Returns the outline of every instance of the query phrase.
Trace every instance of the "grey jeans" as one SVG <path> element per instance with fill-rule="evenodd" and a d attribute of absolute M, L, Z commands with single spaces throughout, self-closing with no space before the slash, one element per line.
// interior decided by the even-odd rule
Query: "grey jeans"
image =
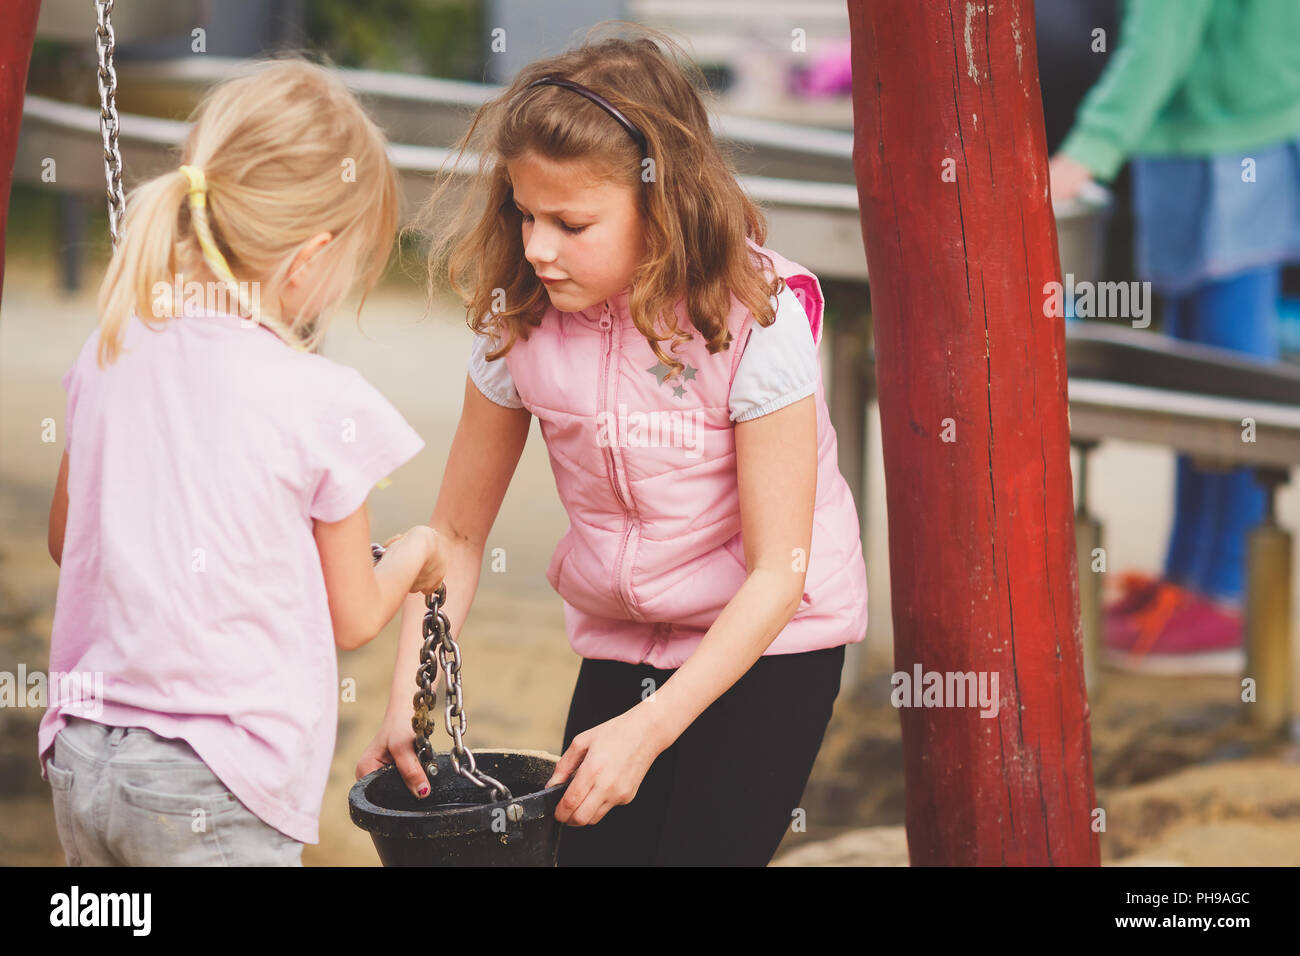
<path fill-rule="evenodd" d="M 269 826 L 239 801 L 184 740 L 164 738 L 140 727 L 114 727 L 70 716 L 65 727 L 56 735 L 53 752 L 47 763 L 58 835 L 70 866 L 301 866 L 302 843 Z"/>

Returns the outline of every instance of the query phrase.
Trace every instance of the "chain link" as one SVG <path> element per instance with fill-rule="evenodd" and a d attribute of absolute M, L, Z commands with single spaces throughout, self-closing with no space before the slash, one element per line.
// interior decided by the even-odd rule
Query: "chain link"
<path fill-rule="evenodd" d="M 95 36 L 98 61 L 97 80 L 100 108 L 100 127 L 103 150 L 110 235 L 115 248 L 119 242 L 125 202 L 122 181 L 122 161 L 118 143 L 119 121 L 115 100 L 117 81 L 113 59 L 115 50 L 115 35 L 110 21 L 115 0 L 95 0 L 97 20 Z"/>
<path fill-rule="evenodd" d="M 510 790 L 499 781 L 477 768 L 474 756 L 464 743 L 467 726 L 461 677 L 462 662 L 458 645 L 451 635 L 450 621 L 443 610 L 446 600 L 445 584 L 441 584 L 433 594 L 426 595 L 426 612 L 423 622 L 420 661 L 416 677 L 417 689 L 413 698 L 412 726 L 415 733 L 415 750 L 419 761 L 429 777 L 437 775 L 436 754 L 430 739 L 435 730 L 436 692 L 434 687 L 440 667 L 446 682 L 445 720 L 447 732 L 452 737 L 452 748 L 449 757 L 454 771 L 480 788 L 490 790 L 495 801 L 513 800 Z M 383 556 L 385 548 L 372 542 L 372 555 L 375 563 Z"/>

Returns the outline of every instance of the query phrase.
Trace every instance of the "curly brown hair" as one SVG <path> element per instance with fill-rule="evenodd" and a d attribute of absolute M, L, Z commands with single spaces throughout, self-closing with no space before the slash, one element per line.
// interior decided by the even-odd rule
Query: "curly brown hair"
<path fill-rule="evenodd" d="M 545 288 L 525 261 L 521 225 L 505 163 L 529 153 L 554 161 L 579 162 L 594 180 L 635 187 L 645 234 L 645 257 L 633 274 L 629 303 L 632 320 L 660 359 L 677 374 L 684 366 L 659 343 L 690 341 L 692 333 L 676 327 L 676 304 L 685 297 L 686 314 L 713 354 L 731 345 L 726 322 L 733 294 L 766 327 L 776 318 L 772 299 L 784 286 L 767 257 L 754 254 L 746 239 L 763 246 L 768 229 L 764 215 L 739 186 L 733 164 L 715 141 L 699 89 L 707 88 L 702 74 L 666 33 L 615 20 L 595 26 L 578 48 L 528 64 L 501 95 L 484 104 L 455 148 L 453 171 L 440 170 L 441 179 L 424 208 L 420 223 L 431 241 L 428 258 L 430 294 L 436 293 L 443 275 L 465 305 L 468 325 L 478 334 L 498 334 L 503 344 L 487 358 L 498 359 L 541 322 L 549 304 Z M 600 106 L 552 85 L 527 89 L 534 80 L 550 75 L 572 80 L 602 95 L 644 132 L 648 146 L 645 159 L 636 144 Z M 450 190 L 464 186 L 464 198 L 450 220 L 438 212 Z M 457 181 L 467 149 L 478 153 L 478 174 L 465 183 Z M 599 36 L 612 26 L 627 35 Z"/>

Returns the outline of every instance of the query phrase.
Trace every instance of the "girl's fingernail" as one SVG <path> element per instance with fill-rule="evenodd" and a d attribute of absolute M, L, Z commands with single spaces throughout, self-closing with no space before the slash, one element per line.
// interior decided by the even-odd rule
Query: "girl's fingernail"
<path fill-rule="evenodd" d="M 429 787 L 427 785 L 421 787 L 418 792 L 418 797 L 424 797 L 428 795 L 429 791 Z"/>

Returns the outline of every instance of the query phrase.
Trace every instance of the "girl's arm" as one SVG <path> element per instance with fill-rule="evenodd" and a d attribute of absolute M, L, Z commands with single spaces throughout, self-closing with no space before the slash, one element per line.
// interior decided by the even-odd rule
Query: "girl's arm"
<path fill-rule="evenodd" d="M 68 453 L 65 449 L 62 457 L 49 517 L 48 532 L 48 550 L 56 565 L 61 565 L 61 560 L 65 534 L 68 505 L 67 483 L 68 479 L 69 461 Z"/>
<path fill-rule="evenodd" d="M 452 636 L 458 638 L 476 592 L 485 544 L 525 445 L 532 416 L 526 409 L 509 409 L 487 399 L 467 376 L 462 414 L 450 451 L 430 525 L 437 530 L 445 559 L 447 603 L 444 608 L 451 625 Z M 401 628 L 387 711 L 381 729 L 361 756 L 355 771 L 358 778 L 393 760 L 413 794 L 426 784 L 426 778 L 415 757 L 411 721 L 425 606 L 423 596 L 412 595 L 403 603 Z"/>
<path fill-rule="evenodd" d="M 746 673 L 799 610 L 811 543 L 817 474 L 817 426 L 814 396 L 809 396 L 771 413 L 734 426 L 742 528 L 748 575 L 689 658 L 662 687 L 628 711 L 575 737 L 546 786 L 566 779 L 581 765 L 556 810 L 556 820 L 578 826 L 598 822 L 611 807 L 631 801 L 651 763 L 714 701 Z"/>
<path fill-rule="evenodd" d="M 817 477 L 817 427 L 815 398 L 811 395 L 769 414 L 735 425 L 735 435 L 742 532 L 748 578 L 723 609 L 695 651 L 653 697 L 639 704 L 652 711 L 656 736 L 665 750 L 708 706 L 745 674 L 788 624 L 800 607 L 810 552 Z"/>
<path fill-rule="evenodd" d="M 432 528 L 422 525 L 413 527 L 388 549 L 378 565 L 373 564 L 368 506 L 364 502 L 355 512 L 338 522 L 315 521 L 313 531 L 320 557 L 337 648 L 351 651 L 366 644 L 391 620 L 404 596 L 412 591 L 431 590 L 441 583 L 445 569 L 437 534 Z"/>

